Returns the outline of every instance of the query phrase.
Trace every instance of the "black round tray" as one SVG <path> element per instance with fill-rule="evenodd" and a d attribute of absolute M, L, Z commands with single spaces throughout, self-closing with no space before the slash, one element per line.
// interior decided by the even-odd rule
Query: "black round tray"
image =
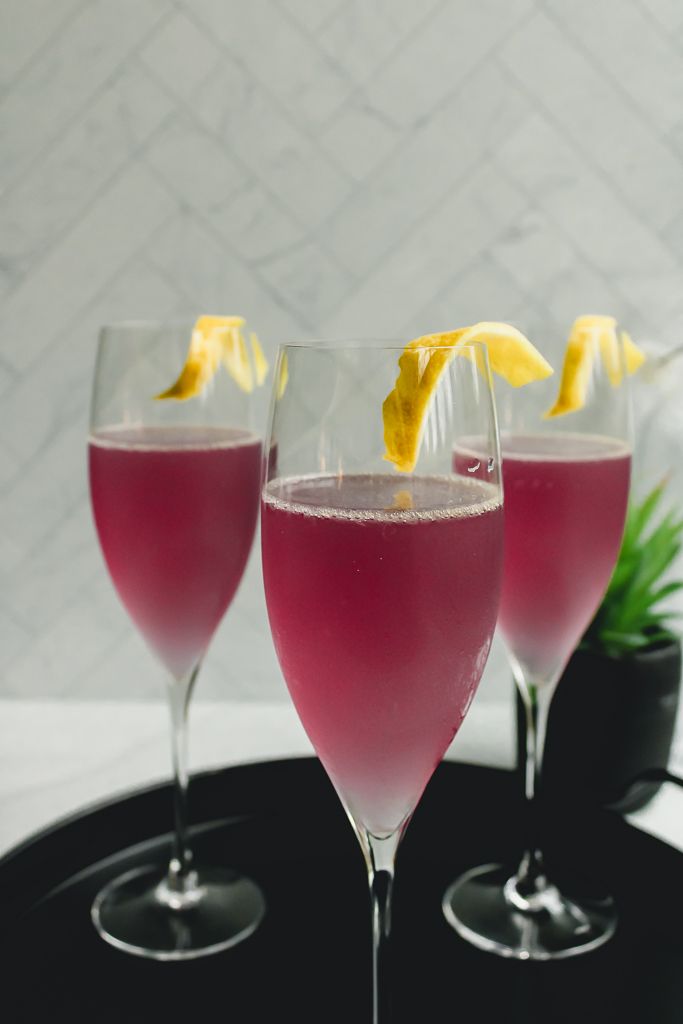
<path fill-rule="evenodd" d="M 169 785 L 157 786 L 92 809 L 34 837 L 0 860 L 0 910 L 3 942 L 0 1014 L 6 1022 L 89 1022 L 125 1024 L 224 1021 L 361 1022 L 370 1020 L 370 943 L 367 887 L 360 848 L 319 762 L 308 758 L 243 766 L 195 776 L 191 789 L 195 859 L 235 866 L 260 882 L 269 905 L 263 924 L 252 938 L 223 954 L 183 963 L 157 963 L 122 954 L 98 939 L 88 911 L 96 891 L 108 879 L 134 865 L 167 857 L 172 809 Z M 472 865 L 519 855 L 522 816 L 518 779 L 508 772 L 444 763 L 438 768 L 415 815 L 399 855 L 395 895 L 393 1004 L 395 1024 L 454 1020 L 535 1024 L 680 1023 L 683 1007 L 683 855 L 606 812 L 568 816 L 548 824 L 548 845 L 561 870 L 603 875 L 619 905 L 620 924 L 615 938 L 599 951 L 572 960 L 541 964 L 506 961 L 471 948 L 445 923 L 440 908 L 443 891 L 458 873 Z"/>

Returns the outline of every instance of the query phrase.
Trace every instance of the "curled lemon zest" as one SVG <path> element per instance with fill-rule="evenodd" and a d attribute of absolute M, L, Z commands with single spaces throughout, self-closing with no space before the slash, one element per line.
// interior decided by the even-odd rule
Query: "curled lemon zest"
<path fill-rule="evenodd" d="M 253 332 L 250 332 L 250 340 L 257 386 L 261 386 L 264 382 L 267 376 L 269 368 L 269 364 L 266 358 L 257 335 Z"/>
<path fill-rule="evenodd" d="M 248 394 L 254 390 L 254 376 L 245 339 L 239 325 L 228 330 L 224 336 L 223 359 L 224 364 L 229 373 L 241 389 Z"/>
<path fill-rule="evenodd" d="M 398 510 L 412 510 L 414 506 L 412 495 L 410 491 L 402 488 L 394 493 L 391 508 Z"/>
<path fill-rule="evenodd" d="M 601 361 L 611 385 L 616 388 L 621 385 L 624 371 L 631 376 L 645 362 L 645 356 L 626 332 L 617 333 L 617 320 L 612 316 L 586 315 L 577 318 L 572 326 L 566 347 L 558 395 L 554 404 L 543 416 L 547 419 L 577 411 L 585 406 L 597 355 Z"/>
<path fill-rule="evenodd" d="M 399 472 L 412 472 L 417 462 L 425 423 L 431 399 L 446 367 L 457 353 L 477 360 L 477 352 L 463 347 L 471 343 L 482 343 L 486 345 L 492 370 L 513 386 L 518 387 L 550 376 L 553 371 L 545 359 L 523 334 L 510 325 L 493 322 L 482 322 L 469 327 L 420 337 L 408 343 L 399 359 L 399 374 L 394 387 L 382 404 L 385 447 L 384 459 L 392 463 Z"/>
<path fill-rule="evenodd" d="M 283 397 L 289 380 L 288 357 L 286 352 L 283 352 L 280 359 L 278 377 L 276 388 L 276 397 L 279 401 Z"/>
<path fill-rule="evenodd" d="M 247 394 L 254 390 L 254 378 L 258 387 L 264 382 L 268 371 L 268 364 L 257 337 L 252 333 L 250 338 L 254 365 L 252 366 L 247 345 L 242 330 L 245 324 L 244 318 L 237 316 L 222 317 L 205 315 L 198 318 L 194 325 L 185 363 L 176 381 L 168 388 L 154 397 L 159 400 L 173 399 L 184 401 L 201 394 L 215 375 L 222 363 L 239 388 Z"/>
<path fill-rule="evenodd" d="M 625 331 L 621 331 L 620 337 L 623 348 L 626 367 L 626 371 L 630 375 L 634 374 L 643 364 L 646 360 L 645 354 L 633 341 L 630 335 Z"/>

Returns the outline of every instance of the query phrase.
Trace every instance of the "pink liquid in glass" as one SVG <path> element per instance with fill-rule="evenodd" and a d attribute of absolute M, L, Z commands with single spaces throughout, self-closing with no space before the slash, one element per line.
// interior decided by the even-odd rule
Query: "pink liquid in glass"
<path fill-rule="evenodd" d="M 262 523 L 263 562 L 268 610 L 275 646 L 289 690 L 305 729 L 341 797 L 353 817 L 376 836 L 392 833 L 412 812 L 428 780 L 461 723 L 473 697 L 487 659 L 496 618 L 502 562 L 502 511 L 493 488 L 479 481 L 453 478 L 411 478 L 407 481 L 381 476 L 316 477 L 273 481 L 264 492 Z M 391 510 L 397 490 L 410 491 L 416 511 Z"/>
<path fill-rule="evenodd" d="M 616 562 L 622 538 L 630 481 L 630 451 L 623 442 L 600 436 L 561 434 L 517 435 L 503 438 L 503 462 L 505 541 L 503 582 L 499 623 L 508 646 L 532 683 L 551 679 L 562 670 L 600 604 Z M 467 472 L 465 449 L 456 452 L 455 465 L 462 472 Z"/>
<path fill-rule="evenodd" d="M 179 678 L 192 669 L 204 652 L 242 577 L 254 535 L 261 469 L 261 445 L 254 435 L 237 429 L 182 427 L 166 428 L 119 428 L 100 431 L 91 437 L 89 447 L 90 488 L 95 523 L 108 569 L 121 599 L 136 626 L 174 677 Z"/>

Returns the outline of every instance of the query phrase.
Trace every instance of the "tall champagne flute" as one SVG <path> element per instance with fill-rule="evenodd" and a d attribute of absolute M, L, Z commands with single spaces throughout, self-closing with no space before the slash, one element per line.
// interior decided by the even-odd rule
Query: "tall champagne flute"
<path fill-rule="evenodd" d="M 252 543 L 257 515 L 262 455 L 260 439 L 249 429 L 249 400 L 227 373 L 220 373 L 203 393 L 185 402 L 155 400 L 155 396 L 175 378 L 184 362 L 192 330 L 190 326 L 131 322 L 102 329 L 93 384 L 89 446 L 89 472 L 92 507 L 99 540 L 110 576 L 127 612 L 167 674 L 173 760 L 175 829 L 169 869 L 153 864 L 115 878 L 96 897 L 91 914 L 99 935 L 122 951 L 161 960 L 187 959 L 218 951 L 239 942 L 256 928 L 266 908 L 261 891 L 252 881 L 227 868 L 195 866 L 188 843 L 187 794 L 187 710 L 203 656 L 241 580 Z"/>
<path fill-rule="evenodd" d="M 466 714 L 486 663 L 497 614 L 502 560 L 502 513 L 497 432 L 486 350 L 480 346 L 464 349 L 445 369 L 429 410 L 418 467 L 412 474 L 399 474 L 383 460 L 382 402 L 393 386 L 403 345 L 367 342 L 289 346 L 281 350 L 268 441 L 267 476 L 262 494 L 262 551 L 268 614 L 277 655 L 295 707 L 352 823 L 366 862 L 372 906 L 374 1023 L 387 1021 L 388 982 L 386 964 L 395 855 L 401 839 L 424 788 Z M 452 468 L 452 451 L 459 438 L 474 433 L 484 437 L 486 480 Z"/>
<path fill-rule="evenodd" d="M 505 495 L 505 555 L 499 624 L 507 647 L 516 684 L 526 712 L 525 791 L 529 823 L 526 848 L 517 869 L 491 864 L 468 871 L 447 890 L 443 903 L 445 915 L 458 932 L 472 944 L 499 955 L 528 960 L 557 959 L 588 952 L 608 940 L 616 928 L 616 913 L 612 897 L 600 891 L 563 893 L 548 876 L 540 843 L 539 787 L 549 707 L 562 671 L 597 609 L 608 584 L 620 548 L 629 492 L 631 457 L 631 413 L 623 346 L 615 339 L 610 358 L 605 359 L 597 337 L 589 341 L 593 348 L 585 407 L 570 414 L 549 419 L 542 416 L 552 404 L 552 382 L 501 397 L 498 402 Z M 469 458 L 477 445 L 474 438 L 468 444 L 455 449 L 454 462 Z"/>

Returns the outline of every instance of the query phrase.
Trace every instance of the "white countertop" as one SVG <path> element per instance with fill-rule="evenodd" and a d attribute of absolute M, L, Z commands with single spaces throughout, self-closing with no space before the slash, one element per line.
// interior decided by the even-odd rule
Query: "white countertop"
<path fill-rule="evenodd" d="M 0 855 L 34 832 L 94 802 L 120 794 L 127 789 L 169 778 L 169 724 L 164 702 L 0 700 Z M 292 706 L 286 702 L 197 702 L 192 706 L 190 724 L 190 761 L 192 770 L 263 760 L 310 755 L 313 751 Z M 449 759 L 511 768 L 514 758 L 514 728 L 512 703 L 476 701 L 447 755 Z M 666 784 L 648 807 L 630 818 L 634 823 L 683 850 L 683 790 Z M 671 770 L 683 776 L 683 729 L 679 729 Z"/>

